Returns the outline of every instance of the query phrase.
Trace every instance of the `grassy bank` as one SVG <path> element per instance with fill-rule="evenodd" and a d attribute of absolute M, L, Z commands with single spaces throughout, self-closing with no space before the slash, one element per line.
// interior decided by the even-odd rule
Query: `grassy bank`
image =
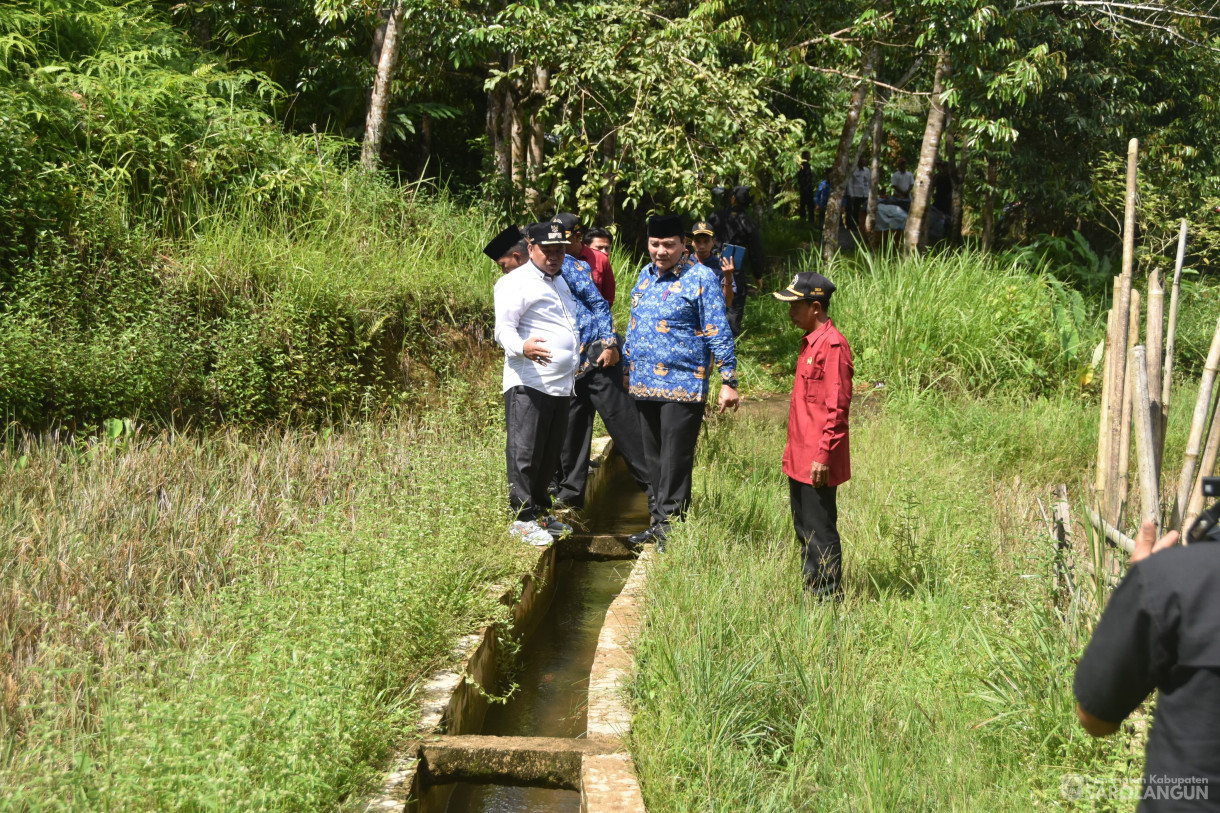
<path fill-rule="evenodd" d="M 1054 483 L 1068 483 L 1076 516 L 1096 449 L 1096 386 L 1083 384 L 1096 332 L 1094 313 L 1051 279 L 964 254 L 924 260 L 837 265 L 832 315 L 854 348 L 858 388 L 852 419 L 853 479 L 839 490 L 840 529 L 844 539 L 846 597 L 841 606 L 811 604 L 802 592 L 780 459 L 785 439 L 786 394 L 778 410 L 765 405 L 711 424 L 699 448 L 692 513 L 651 575 L 646 623 L 638 651 L 632 747 L 650 810 L 1019 810 L 1070 807 L 1058 790 L 1066 772 L 1137 781 L 1142 767 L 1142 732 L 1129 724 L 1117 738 L 1092 740 L 1076 725 L 1070 679 L 1094 617 L 1065 611 L 1050 587 L 1054 551 L 1042 513 L 1050 511 Z M 755 390 L 788 390 L 799 333 L 786 324 L 786 308 L 767 297 L 751 301 L 739 354 Z M 1179 381 L 1171 414 L 1165 471 L 1176 472 L 1194 399 L 1193 385 Z M 1086 544 L 1078 525 L 1074 544 Z"/>
<path fill-rule="evenodd" d="M 0 681 L 0 809 L 332 809 L 375 778 L 381 759 L 409 732 L 416 713 L 413 696 L 425 674 L 450 661 L 453 639 L 502 612 L 496 588 L 520 569 L 523 550 L 504 536 L 502 437 L 492 414 L 450 410 L 419 420 L 385 420 L 332 432 L 231 430 L 205 436 L 126 436 L 71 445 L 14 443 L 0 465 Z"/>

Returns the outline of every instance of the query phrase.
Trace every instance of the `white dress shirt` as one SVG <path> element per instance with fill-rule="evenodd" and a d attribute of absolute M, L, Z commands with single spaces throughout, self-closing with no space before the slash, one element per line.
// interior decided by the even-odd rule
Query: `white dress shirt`
<path fill-rule="evenodd" d="M 914 181 L 914 177 L 912 173 L 908 171 L 896 171 L 892 174 L 891 181 L 891 186 L 895 189 L 904 194 L 908 193 L 913 185 Z"/>
<path fill-rule="evenodd" d="M 505 351 L 503 391 L 522 385 L 556 396 L 567 396 L 572 394 L 579 357 L 580 341 L 575 317 L 576 305 L 567 284 L 559 274 L 550 277 L 531 261 L 502 276 L 494 285 L 495 339 Z M 551 353 L 551 360 L 544 366 L 524 356 L 524 342 L 533 337 L 545 339 L 543 347 Z"/>
<path fill-rule="evenodd" d="M 869 194 L 871 175 L 870 170 L 866 167 L 855 169 L 851 174 L 847 190 L 847 194 L 852 197 L 867 197 Z"/>

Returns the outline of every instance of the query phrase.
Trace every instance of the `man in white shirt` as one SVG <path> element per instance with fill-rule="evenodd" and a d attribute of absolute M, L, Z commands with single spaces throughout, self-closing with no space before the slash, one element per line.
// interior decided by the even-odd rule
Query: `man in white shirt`
<path fill-rule="evenodd" d="M 899 157 L 896 163 L 897 170 L 891 175 L 891 185 L 894 195 L 901 198 L 908 198 L 914 182 L 914 177 L 912 173 L 907 170 L 907 164 L 905 158 Z"/>
<path fill-rule="evenodd" d="M 860 217 L 862 210 L 866 207 L 871 183 L 871 174 L 864 157 L 861 155 L 856 169 L 851 174 L 847 187 L 848 205 L 846 214 L 849 228 L 855 230 L 860 230 Z"/>
<path fill-rule="evenodd" d="M 505 352 L 503 383 L 507 437 L 506 460 L 510 504 L 518 516 L 509 533 L 539 546 L 572 530 L 546 512 L 552 502 L 547 488 L 558 467 L 580 352 L 575 300 L 560 273 L 568 239 L 561 223 L 535 223 L 527 229 L 529 261 L 503 275 L 494 285 L 495 337 Z"/>

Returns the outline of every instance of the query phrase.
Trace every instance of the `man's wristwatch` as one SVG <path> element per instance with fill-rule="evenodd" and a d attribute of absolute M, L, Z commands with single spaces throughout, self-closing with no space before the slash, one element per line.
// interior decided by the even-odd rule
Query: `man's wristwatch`
<path fill-rule="evenodd" d="M 722 385 L 727 386 L 735 390 L 738 389 L 739 383 L 738 378 L 734 377 L 732 378 L 728 378 L 722 379 Z"/>

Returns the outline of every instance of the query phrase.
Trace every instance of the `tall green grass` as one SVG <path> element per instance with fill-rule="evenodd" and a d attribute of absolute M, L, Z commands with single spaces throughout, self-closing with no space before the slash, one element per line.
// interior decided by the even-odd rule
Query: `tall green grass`
<path fill-rule="evenodd" d="M 104 437 L 74 445 L 15 441 L 0 458 L 0 694 L 0 810 L 334 809 L 375 780 L 387 751 L 409 734 L 417 717 L 416 692 L 428 673 L 453 661 L 453 639 L 502 613 L 497 591 L 523 567 L 528 551 L 504 534 L 502 433 L 492 415 L 453 408 L 421 420 L 391 419 L 330 431 L 274 430 L 147 436 L 119 423 Z"/>
<path fill-rule="evenodd" d="M 951 393 L 985 393 L 995 390 L 1040 394 L 1078 387 L 1104 327 L 1098 316 L 1098 303 L 1090 303 L 1047 273 L 1029 273 L 1024 268 L 978 252 L 967 250 L 916 257 L 899 256 L 887 253 L 839 259 L 826 269 L 814 255 L 792 264 L 789 271 L 818 270 L 830 277 L 836 286 L 829 314 L 852 345 L 857 378 L 905 390 L 933 389 Z M 787 306 L 766 295 L 748 299 L 741 352 L 746 383 L 764 389 L 783 387 L 783 376 L 774 374 L 775 368 L 790 370 L 789 357 L 800 333 L 789 323 Z"/>
<path fill-rule="evenodd" d="M 802 592 L 779 457 L 784 443 L 783 423 L 746 417 L 714 423 L 699 449 L 695 505 L 650 577 L 647 621 L 638 650 L 632 746 L 650 810 L 1020 810 L 1059 805 L 1060 776 L 1069 771 L 1136 777 L 1139 769 L 1127 761 L 1131 732 L 1116 741 L 1092 741 L 1075 725 L 1070 680 L 1080 640 L 1065 634 L 1046 588 L 1052 552 L 1034 497 L 1050 489 L 1014 483 L 1015 478 L 1077 475 L 1086 457 L 1078 441 L 1091 433 L 1089 407 L 1066 399 L 1039 401 L 993 397 L 985 402 L 894 401 L 853 423 L 853 479 L 838 491 L 846 563 L 845 600 L 841 605 L 813 604 Z M 1030 469 L 1028 436 L 1045 428 L 1049 458 Z M 985 443 L 971 440 L 984 412 L 990 415 Z"/>

